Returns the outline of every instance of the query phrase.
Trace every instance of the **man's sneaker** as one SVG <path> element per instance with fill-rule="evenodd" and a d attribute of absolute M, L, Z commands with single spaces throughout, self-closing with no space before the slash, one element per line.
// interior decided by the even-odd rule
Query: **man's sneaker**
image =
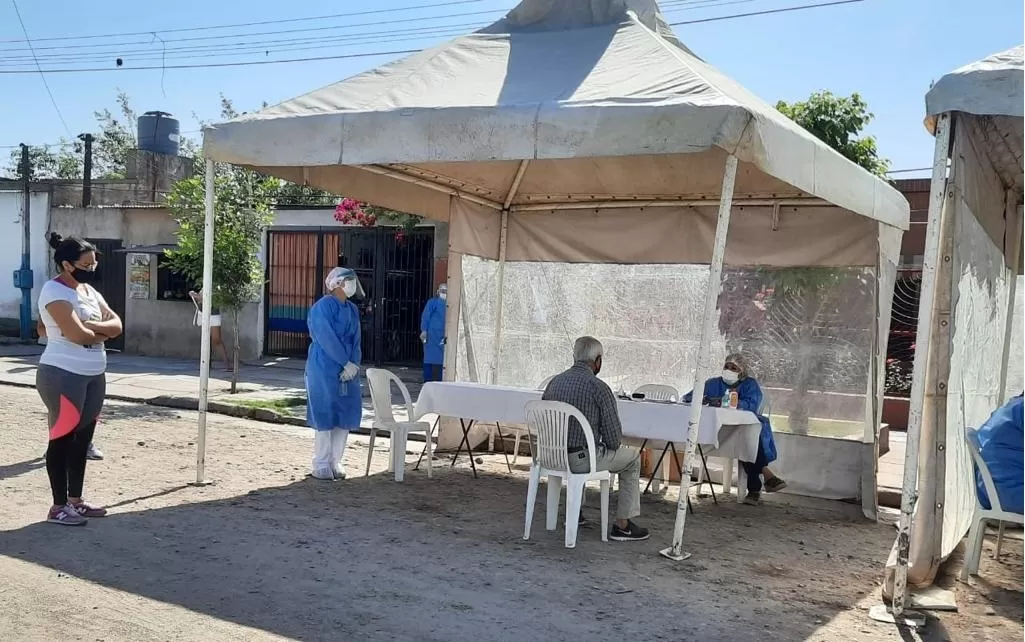
<path fill-rule="evenodd" d="M 49 523 L 72 526 L 81 526 L 86 524 L 88 520 L 83 516 L 73 507 L 69 505 L 55 507 L 50 509 L 46 520 Z"/>
<path fill-rule="evenodd" d="M 338 480 L 342 480 L 346 479 L 346 471 L 344 467 L 345 466 L 340 463 L 335 464 L 333 468 L 334 478 Z"/>
<path fill-rule="evenodd" d="M 759 505 L 761 502 L 760 493 L 753 492 L 749 492 L 744 499 L 743 503 L 749 505 Z"/>
<path fill-rule="evenodd" d="M 766 481 L 764 485 L 765 487 L 765 491 L 769 493 L 777 492 L 786 488 L 787 486 L 786 481 L 781 478 L 777 477 L 773 477 L 772 479 Z"/>
<path fill-rule="evenodd" d="M 610 538 L 615 541 L 639 541 L 648 539 L 650 536 L 648 529 L 640 527 L 631 521 L 629 521 L 625 529 L 613 524 L 611 531 Z"/>
<path fill-rule="evenodd" d="M 104 460 L 104 454 L 92 443 L 90 443 L 87 451 L 86 458 L 90 460 Z"/>

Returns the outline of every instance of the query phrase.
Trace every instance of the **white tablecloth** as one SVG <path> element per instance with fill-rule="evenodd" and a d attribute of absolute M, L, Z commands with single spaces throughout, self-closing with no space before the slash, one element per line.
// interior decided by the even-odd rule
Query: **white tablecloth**
<path fill-rule="evenodd" d="M 525 424 L 525 404 L 541 399 L 542 393 L 536 390 L 460 382 L 427 382 L 422 388 L 415 407 L 416 417 L 432 414 L 490 423 Z M 681 449 L 686 441 L 686 433 L 691 411 L 690 405 L 638 401 L 618 400 L 618 406 L 624 438 L 637 444 L 646 439 L 652 442 L 676 442 Z M 717 457 L 755 461 L 761 427 L 756 416 L 748 411 L 707 407 L 703 409 L 698 432 L 698 443 L 714 448 Z"/>

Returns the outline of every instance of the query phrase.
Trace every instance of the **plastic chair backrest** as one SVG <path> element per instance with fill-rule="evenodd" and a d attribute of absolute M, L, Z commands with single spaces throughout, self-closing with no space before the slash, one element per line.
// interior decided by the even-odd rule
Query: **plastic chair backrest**
<path fill-rule="evenodd" d="M 762 399 L 759 407 L 756 412 L 756 415 L 766 417 L 771 414 L 772 410 L 771 400 L 763 388 L 762 393 Z"/>
<path fill-rule="evenodd" d="M 551 375 L 544 380 L 538 385 L 537 390 L 543 392 L 547 389 L 548 386 L 551 382 L 557 375 Z"/>
<path fill-rule="evenodd" d="M 399 378 L 392 372 L 384 369 L 371 368 L 366 371 L 367 382 L 370 388 L 372 404 L 375 417 L 378 421 L 396 423 L 393 411 L 391 383 L 396 384 L 402 396 L 407 412 L 407 421 L 415 421 L 411 398 L 407 388 Z"/>
<path fill-rule="evenodd" d="M 589 472 L 594 474 L 596 463 L 596 448 L 592 429 L 586 418 L 574 407 L 563 402 L 547 401 L 533 401 L 526 404 L 526 412 L 528 431 L 536 440 L 533 456 L 535 464 L 552 471 L 569 471 L 568 435 L 570 426 L 570 418 L 576 419 L 584 432 L 591 467 Z"/>
<path fill-rule="evenodd" d="M 681 399 L 679 392 L 675 387 L 661 384 L 645 384 L 634 390 L 634 394 L 643 394 L 646 400 L 659 401 L 668 401 L 677 402 Z"/>
<path fill-rule="evenodd" d="M 979 472 L 985 488 L 987 497 L 989 499 L 991 510 L 1003 512 L 996 489 L 987 465 L 981 454 L 981 448 L 976 430 L 972 428 L 966 428 L 965 434 L 965 438 L 968 448 L 974 461 L 975 467 Z"/>

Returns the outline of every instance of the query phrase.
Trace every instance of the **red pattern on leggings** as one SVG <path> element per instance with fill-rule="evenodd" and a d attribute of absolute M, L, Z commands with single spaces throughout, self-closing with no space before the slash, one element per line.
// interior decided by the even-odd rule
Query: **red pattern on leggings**
<path fill-rule="evenodd" d="M 63 437 L 73 432 L 80 422 L 81 418 L 81 413 L 77 407 L 65 396 L 61 394 L 59 412 L 56 420 L 49 430 L 49 439 L 54 440 Z"/>

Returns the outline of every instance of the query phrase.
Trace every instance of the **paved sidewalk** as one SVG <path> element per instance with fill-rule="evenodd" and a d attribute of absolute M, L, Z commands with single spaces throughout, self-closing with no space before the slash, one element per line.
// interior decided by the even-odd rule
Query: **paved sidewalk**
<path fill-rule="evenodd" d="M 211 371 L 208 406 L 210 411 L 266 421 L 303 425 L 305 416 L 304 359 L 272 358 L 243 364 L 240 369 L 239 393 L 230 395 L 230 372 Z M 107 398 L 185 409 L 194 409 L 198 406 L 199 386 L 199 365 L 196 361 L 138 356 L 110 353 L 108 357 L 107 384 Z M 34 387 L 36 366 L 43 347 L 35 345 L 0 345 L 0 384 Z M 422 384 L 420 370 L 410 368 L 391 368 L 404 382 L 415 400 Z M 364 385 L 364 420 L 370 410 L 369 390 Z M 286 408 L 276 407 L 274 402 L 286 400 L 296 405 Z"/>

